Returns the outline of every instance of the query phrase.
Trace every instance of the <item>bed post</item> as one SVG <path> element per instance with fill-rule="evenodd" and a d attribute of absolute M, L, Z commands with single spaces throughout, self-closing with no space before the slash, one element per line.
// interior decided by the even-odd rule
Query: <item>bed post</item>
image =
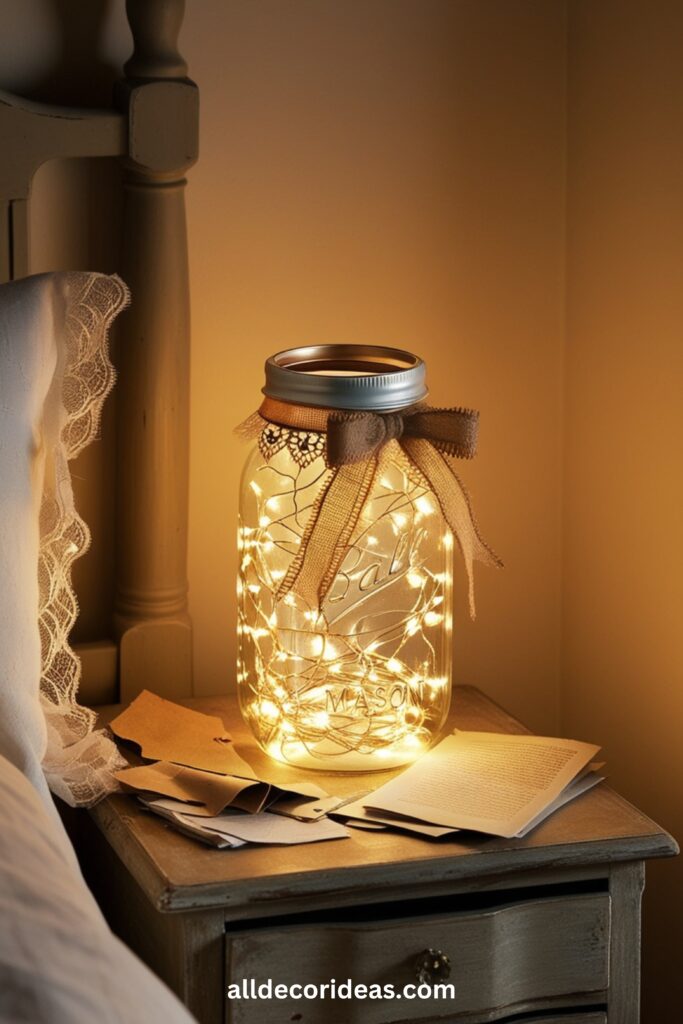
<path fill-rule="evenodd" d="M 191 625 L 187 609 L 187 535 L 189 463 L 189 373 L 190 335 L 187 242 L 184 196 L 186 170 L 197 160 L 198 92 L 176 47 L 184 11 L 184 0 L 127 0 L 126 8 L 135 48 L 117 92 L 118 105 L 128 113 L 129 145 L 124 164 L 124 206 L 122 276 L 132 291 L 131 308 L 122 316 L 118 354 L 117 584 L 115 622 L 119 645 L 120 700 L 129 700 L 146 687 L 172 699 L 192 693 Z"/>

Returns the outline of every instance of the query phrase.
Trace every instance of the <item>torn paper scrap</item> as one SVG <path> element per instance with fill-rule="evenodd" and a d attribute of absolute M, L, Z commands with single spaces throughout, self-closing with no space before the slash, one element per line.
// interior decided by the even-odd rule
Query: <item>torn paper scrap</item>
<path fill-rule="evenodd" d="M 141 793 L 154 793 L 185 803 L 185 810 L 199 816 L 215 816 L 227 807 L 234 807 L 250 813 L 257 813 L 281 799 L 291 800 L 305 808 L 327 798 L 326 793 L 314 784 L 304 783 L 291 784 L 289 788 L 277 787 L 263 781 L 204 771 L 163 761 L 120 770 L 114 775 L 125 788 Z M 302 813 L 306 820 L 321 816 Z"/>
<path fill-rule="evenodd" d="M 178 801 L 187 811 L 187 804 L 197 805 L 197 813 L 209 816 L 214 816 L 230 805 L 252 813 L 260 812 L 268 797 L 271 787 L 256 780 L 198 770 L 169 762 L 161 761 L 152 764 L 123 769 L 115 773 L 115 777 L 125 788 L 139 792 L 160 794 Z"/>
<path fill-rule="evenodd" d="M 294 818 L 304 821 L 316 821 L 332 811 L 344 802 L 344 798 L 331 796 L 312 800 L 306 796 L 297 796 L 279 795 L 273 802 L 268 804 L 268 810 L 272 813 Z"/>
<path fill-rule="evenodd" d="M 265 812 L 254 815 L 240 814 L 227 814 L 201 820 L 202 827 L 251 843 L 291 845 L 337 839 L 348 838 L 348 832 L 344 826 L 327 818 L 323 818 L 318 821 L 305 822 Z"/>
<path fill-rule="evenodd" d="M 119 715 L 109 724 L 116 737 L 139 745 L 143 757 L 151 760 L 168 761 L 198 769 L 254 779 L 254 771 L 236 751 L 221 719 L 192 710 L 157 696 L 145 690 Z"/>
<path fill-rule="evenodd" d="M 326 818 L 316 822 L 303 822 L 274 815 L 267 812 L 251 815 L 229 810 L 210 819 L 177 809 L 184 806 L 176 801 L 166 798 L 156 799 L 141 796 L 141 801 L 146 807 L 175 824 L 192 830 L 200 838 L 205 832 L 229 840 L 233 846 L 247 843 L 293 845 L 348 837 L 348 832 L 343 826 Z"/>
<path fill-rule="evenodd" d="M 350 819 L 349 824 L 376 825 L 383 827 L 389 826 L 399 830 L 422 835 L 428 838 L 439 838 L 454 835 L 461 830 L 455 828 L 431 825 L 424 822 L 412 821 L 402 818 L 396 818 L 389 814 L 384 814 L 370 810 L 364 806 L 361 799 L 352 803 L 348 803 L 339 809 L 330 812 L 335 818 Z"/>
<path fill-rule="evenodd" d="M 221 849 L 242 846 L 243 842 L 232 837 L 204 829 L 196 823 L 199 819 L 183 821 L 182 816 L 159 806 L 155 806 L 141 798 L 142 802 L 152 811 L 166 820 L 178 831 L 193 838 L 197 839 L 213 847 Z"/>

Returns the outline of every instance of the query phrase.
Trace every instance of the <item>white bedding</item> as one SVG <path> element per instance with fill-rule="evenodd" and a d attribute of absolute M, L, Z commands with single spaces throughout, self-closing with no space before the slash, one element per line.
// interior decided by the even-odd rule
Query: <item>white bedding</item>
<path fill-rule="evenodd" d="M 4 756 L 0 761 L 0 1024 L 170 1024 L 189 1024 L 194 1019 L 164 985 L 111 933 L 79 873 L 65 835 L 56 826 L 31 783 Z"/>
<path fill-rule="evenodd" d="M 71 803 L 90 803 L 113 787 L 110 768 L 119 761 L 115 746 L 104 735 L 93 731 L 93 714 L 77 705 L 76 694 L 80 668 L 67 643 L 76 608 L 70 585 L 70 560 L 87 545 L 87 529 L 74 510 L 67 461 L 93 436 L 100 407 L 112 378 L 106 351 L 106 329 L 128 296 L 119 279 L 90 274 L 57 274 L 30 278 L 0 286 L 0 1024 L 187 1024 L 193 1019 L 164 985 L 113 936 L 84 882 L 46 783 Z"/>

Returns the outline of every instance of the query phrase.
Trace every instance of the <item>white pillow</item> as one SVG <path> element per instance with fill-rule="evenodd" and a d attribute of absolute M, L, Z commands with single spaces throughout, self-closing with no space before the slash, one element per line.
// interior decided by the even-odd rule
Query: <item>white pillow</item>
<path fill-rule="evenodd" d="M 107 332 L 111 322 L 128 300 L 128 290 L 118 278 L 98 274 L 64 273 L 35 276 L 0 286 L 0 752 L 28 776 L 54 813 L 45 780 L 47 774 L 51 788 L 71 804 L 90 804 L 113 787 L 110 769 L 118 764 L 116 749 L 103 733 L 93 732 L 94 714 L 76 704 L 80 667 L 67 642 L 77 608 L 71 585 L 70 564 L 87 546 L 90 534 L 74 508 L 68 462 L 94 437 L 100 409 L 114 379 L 107 353 Z"/>
<path fill-rule="evenodd" d="M 173 994 L 111 933 L 79 873 L 69 850 L 33 786 L 7 759 L 0 757 L 0 1006 L 0 1024 L 95 1024 L 154 1024 L 189 1024 L 193 1019 Z"/>

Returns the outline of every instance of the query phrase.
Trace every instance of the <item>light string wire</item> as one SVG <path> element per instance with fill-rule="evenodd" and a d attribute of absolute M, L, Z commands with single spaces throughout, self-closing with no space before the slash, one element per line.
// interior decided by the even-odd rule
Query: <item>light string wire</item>
<path fill-rule="evenodd" d="M 278 450 L 257 466 L 248 484 L 251 509 L 239 526 L 240 569 L 238 586 L 240 655 L 237 675 L 244 708 L 263 747 L 277 758 L 295 763 L 365 758 L 411 760 L 424 748 L 440 725 L 448 699 L 445 646 L 449 647 L 452 539 L 424 482 L 415 479 L 395 457 L 383 456 L 378 483 L 363 512 L 362 521 L 320 612 L 292 593 L 278 601 L 274 593 L 299 547 L 307 519 L 327 472 L 319 444 L 312 445 L 313 457 L 297 459 L 294 445 L 284 432 Z"/>

